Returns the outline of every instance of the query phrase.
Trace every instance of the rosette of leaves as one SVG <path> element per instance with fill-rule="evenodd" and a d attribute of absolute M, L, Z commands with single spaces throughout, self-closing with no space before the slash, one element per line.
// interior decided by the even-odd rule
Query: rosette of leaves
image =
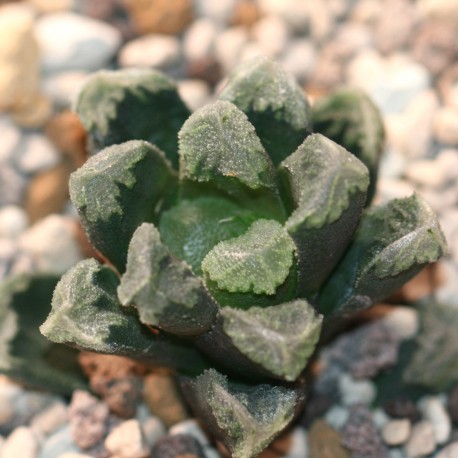
<path fill-rule="evenodd" d="M 49 339 L 83 349 L 133 357 L 154 365 L 169 366 L 185 376 L 183 385 L 193 407 L 214 434 L 224 442 L 235 458 L 256 456 L 294 417 L 303 398 L 302 375 L 317 343 L 324 317 L 366 307 L 399 286 L 427 263 L 437 260 L 445 245 L 435 216 L 419 196 L 393 202 L 372 212 L 363 213 L 371 175 L 363 160 L 320 133 L 311 134 L 311 109 L 302 91 L 285 71 L 269 59 L 259 58 L 237 68 L 217 101 L 196 111 L 174 132 L 163 133 L 168 145 L 179 144 L 174 152 L 145 141 L 159 135 L 155 131 L 138 140 L 126 120 L 121 143 L 103 148 L 70 178 L 70 193 L 91 242 L 108 262 L 103 266 L 93 259 L 82 261 L 65 274 L 55 289 L 51 314 L 40 329 Z M 125 72 L 97 74 L 82 90 L 78 112 L 102 146 L 118 135 L 112 114 L 124 109 L 123 120 L 144 107 L 144 119 L 173 116 L 175 109 L 161 102 L 161 85 L 150 91 L 150 103 L 141 87 L 166 78 L 153 71 L 141 71 L 142 77 Z M 373 135 L 364 123 L 351 128 L 361 129 L 360 135 Z M 120 96 L 127 90 L 129 104 Z M 168 124 L 178 125 L 179 116 Z M 373 139 L 367 144 L 377 144 L 381 139 Z M 178 170 L 173 165 L 178 154 Z"/>

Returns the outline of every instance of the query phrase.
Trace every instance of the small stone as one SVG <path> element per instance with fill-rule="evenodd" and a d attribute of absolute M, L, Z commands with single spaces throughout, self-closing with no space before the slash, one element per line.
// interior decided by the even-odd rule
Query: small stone
<path fill-rule="evenodd" d="M 159 418 L 169 427 L 188 419 L 188 414 L 183 401 L 173 378 L 166 375 L 152 373 L 145 377 L 144 382 L 144 399 L 153 414 Z"/>
<path fill-rule="evenodd" d="M 209 440 L 205 434 L 200 427 L 198 423 L 195 419 L 189 419 L 182 422 L 176 424 L 170 428 L 169 433 L 171 436 L 179 434 L 189 435 L 197 439 L 200 444 L 204 447 L 209 446 L 210 444 Z"/>
<path fill-rule="evenodd" d="M 42 64 L 45 72 L 57 72 L 75 70 L 95 71 L 106 66 L 117 51 L 121 43 L 121 36 L 118 30 L 106 23 L 70 12 L 43 15 L 36 23 L 36 35 L 42 51 Z"/>
<path fill-rule="evenodd" d="M 384 410 L 379 407 L 372 411 L 372 415 L 373 421 L 378 430 L 382 429 L 385 425 L 387 423 L 390 421 L 390 417 L 386 414 Z"/>
<path fill-rule="evenodd" d="M 350 454 L 348 450 L 342 446 L 342 439 L 340 434 L 323 420 L 316 420 L 313 424 L 308 433 L 310 457 L 317 458 L 350 458 Z"/>
<path fill-rule="evenodd" d="M 424 419 L 430 421 L 434 429 L 435 441 L 437 444 L 442 445 L 447 442 L 451 434 L 452 427 L 450 418 L 442 402 L 435 396 L 429 396 L 423 399 L 422 399 L 419 405 Z"/>
<path fill-rule="evenodd" d="M 345 425 L 347 421 L 349 416 L 349 412 L 348 408 L 339 405 L 335 405 L 325 413 L 324 418 L 329 425 L 336 430 L 340 431 L 341 428 Z"/>
<path fill-rule="evenodd" d="M 50 215 L 40 221 L 22 233 L 19 239 L 19 243 L 21 248 L 32 255 L 40 272 L 62 274 L 75 264 L 82 259 L 82 255 L 81 250 L 76 240 L 76 229 L 73 221 L 63 216 L 57 215 Z"/>
<path fill-rule="evenodd" d="M 375 199 L 374 199 L 377 204 L 385 203 L 393 199 L 397 199 L 411 196 L 415 191 L 414 186 L 406 181 L 398 179 L 393 179 L 385 178 L 381 177 L 377 183 L 377 191 Z"/>
<path fill-rule="evenodd" d="M 416 458 L 428 455 L 434 451 L 436 447 L 435 436 L 433 425 L 428 421 L 421 421 L 413 426 L 411 435 L 405 446 L 404 450 L 408 458 Z"/>
<path fill-rule="evenodd" d="M 435 457 L 436 458 L 454 458 L 458 456 L 458 442 L 455 442 L 448 445 L 441 450 Z"/>
<path fill-rule="evenodd" d="M 289 31 L 287 25 L 279 16 L 265 16 L 256 23 L 252 30 L 252 34 L 257 43 L 260 47 L 262 53 L 270 57 L 275 57 L 281 54 L 286 48 L 290 40 Z"/>
<path fill-rule="evenodd" d="M 34 434 L 30 428 L 21 426 L 14 430 L 6 440 L 2 448 L 2 458 L 36 458 L 39 445 L 37 440 Z"/>
<path fill-rule="evenodd" d="M 65 453 L 74 453 L 79 454 L 81 451 L 74 442 L 72 436 L 70 429 L 70 426 L 65 426 L 47 438 L 42 444 L 38 458 L 52 458 L 59 457 Z"/>
<path fill-rule="evenodd" d="M 119 54 L 118 62 L 121 67 L 151 67 L 165 70 L 176 66 L 180 63 L 181 57 L 180 43 L 176 37 L 156 34 L 151 34 L 132 40 L 122 47 Z"/>
<path fill-rule="evenodd" d="M 192 0 L 122 0 L 122 4 L 126 9 L 129 15 L 135 30 L 140 34 L 148 34 L 152 33 L 176 35 L 183 31 L 191 22 L 194 15 L 193 4 Z"/>
<path fill-rule="evenodd" d="M 93 458 L 89 455 L 83 454 L 74 452 L 66 452 L 56 457 L 59 458 Z"/>
<path fill-rule="evenodd" d="M 12 166 L 9 164 L 3 163 L 0 168 L 0 206 L 9 205 L 16 205 L 22 202 L 26 187 L 27 181 L 25 177 Z"/>
<path fill-rule="evenodd" d="M 192 112 L 203 106 L 209 102 L 210 98 L 210 90 L 208 86 L 204 81 L 195 79 L 197 80 L 185 80 L 178 82 L 178 92 L 181 98 L 186 104 Z"/>
<path fill-rule="evenodd" d="M 392 420 L 385 424 L 382 430 L 382 437 L 386 444 L 390 446 L 396 446 L 404 444 L 408 439 L 410 435 L 411 431 L 411 422 L 407 419 L 400 420 Z"/>
<path fill-rule="evenodd" d="M 214 44 L 218 33 L 218 27 L 213 21 L 207 18 L 202 18 L 194 22 L 185 32 L 183 40 L 183 48 L 185 57 L 189 61 L 196 61 L 207 58 L 209 55 L 213 53 Z"/>
<path fill-rule="evenodd" d="M 390 331 L 393 334 L 401 340 L 407 340 L 415 337 L 419 329 L 419 319 L 417 311 L 411 307 L 395 306 L 382 320 L 384 324 Z"/>
<path fill-rule="evenodd" d="M 63 401 L 57 401 L 51 405 L 37 415 L 33 417 L 30 426 L 35 435 L 41 438 L 48 436 L 63 426 L 67 423 L 67 407 Z"/>
<path fill-rule="evenodd" d="M 145 440 L 148 446 L 151 447 L 163 436 L 166 434 L 166 429 L 164 425 L 160 419 L 150 415 L 147 419 L 141 422 L 141 426 Z"/>
<path fill-rule="evenodd" d="M 239 26 L 226 29 L 218 35 L 215 44 L 215 56 L 222 66 L 226 73 L 233 69 L 238 62 L 244 46 L 248 41 L 248 34 L 245 28 Z"/>
<path fill-rule="evenodd" d="M 442 187 L 445 183 L 445 173 L 436 160 L 423 160 L 419 161 L 416 161 L 410 164 L 406 169 L 405 175 L 410 180 L 420 185 L 436 188 Z"/>
<path fill-rule="evenodd" d="M 405 398 L 397 398 L 384 403 L 383 408 L 388 415 L 396 419 L 403 419 L 407 418 L 414 423 L 420 419 L 420 413 L 416 405 L 412 400 Z"/>
<path fill-rule="evenodd" d="M 204 452 L 198 441 L 193 437 L 188 435 L 178 434 L 180 435 L 169 436 L 165 436 L 157 441 L 153 448 L 151 455 L 151 458 L 173 458 L 181 456 L 189 456 L 195 458 L 205 458 Z"/>
<path fill-rule="evenodd" d="M 73 0 L 28 0 L 27 4 L 28 3 L 32 5 L 39 13 L 46 14 L 55 12 L 60 11 L 65 11 L 70 10 L 73 6 Z"/>
<path fill-rule="evenodd" d="M 4 237 L 11 238 L 17 237 L 20 233 L 24 231 L 28 225 L 28 217 L 23 208 L 15 205 L 9 205 L 11 206 L 6 206 L 0 209 L 0 237 Z"/>
<path fill-rule="evenodd" d="M 2 140 L 2 147 L 0 151 L 0 163 L 4 161 L 9 161 L 14 160 L 15 152 L 20 142 L 21 138 L 21 132 L 15 124 L 11 121 L 9 117 L 5 116 L 0 116 L 0 132 Z"/>
<path fill-rule="evenodd" d="M 54 147 L 44 135 L 34 133 L 28 135 L 24 138 L 20 149 L 17 153 L 19 157 L 17 161 L 19 167 L 24 174 L 34 174 L 55 167 L 59 164 L 60 160 L 59 154 Z"/>
<path fill-rule="evenodd" d="M 307 39 L 297 39 L 289 42 L 281 62 L 286 71 L 293 74 L 298 81 L 303 82 L 307 80 L 311 75 L 315 66 L 317 57 L 315 48 L 312 42 Z"/>
<path fill-rule="evenodd" d="M 377 431 L 372 418 L 371 413 L 367 407 L 360 405 L 351 407 L 349 419 L 342 430 L 342 444 L 350 450 L 352 458 L 384 458 L 388 456 L 388 452 L 381 439 Z"/>
<path fill-rule="evenodd" d="M 74 70 L 76 71 L 67 71 L 54 74 L 45 75 L 45 78 L 43 82 L 43 90 L 47 97 L 48 97 L 60 108 L 70 108 L 75 102 L 80 90 L 88 76 L 88 72 Z"/>
<path fill-rule="evenodd" d="M 291 443 L 289 448 L 287 452 L 284 456 L 284 458 L 303 458 L 309 456 L 309 451 L 307 434 L 305 428 L 297 427 L 292 430 L 291 436 Z"/>
<path fill-rule="evenodd" d="M 112 430 L 105 440 L 105 446 L 108 451 L 119 458 L 144 458 L 149 456 L 149 448 L 145 441 L 140 424 L 137 419 L 132 419 L 123 422 Z"/>
<path fill-rule="evenodd" d="M 259 20 L 261 16 L 261 12 L 257 3 L 250 0 L 238 0 L 235 6 L 232 18 L 230 22 L 232 26 L 239 26 L 239 25 L 250 28 Z"/>
<path fill-rule="evenodd" d="M 447 401 L 447 408 L 448 412 L 450 415 L 450 417 L 454 424 L 458 424 L 458 385 L 455 385 L 450 389 Z"/>
<path fill-rule="evenodd" d="M 98 401 L 95 397 L 84 391 L 78 390 L 73 393 L 70 407 L 69 405 L 68 414 L 70 425 L 72 438 L 77 446 L 83 449 L 88 449 L 95 446 L 99 442 L 103 440 L 107 431 L 107 426 L 109 411 L 105 403 Z"/>
<path fill-rule="evenodd" d="M 203 17 L 208 18 L 217 23 L 224 25 L 228 23 L 233 16 L 235 9 L 237 0 L 219 0 L 216 2 L 213 0 L 195 0 L 194 4 L 195 4 L 196 11 L 199 17 Z"/>
<path fill-rule="evenodd" d="M 434 134 L 437 140 L 445 144 L 452 145 L 458 145 L 458 110 L 450 107 L 442 107 L 437 113 L 434 120 Z"/>

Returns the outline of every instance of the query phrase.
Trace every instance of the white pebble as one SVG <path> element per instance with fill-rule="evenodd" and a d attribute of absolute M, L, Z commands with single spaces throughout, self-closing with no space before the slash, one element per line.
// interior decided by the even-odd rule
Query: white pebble
<path fill-rule="evenodd" d="M 22 426 L 16 428 L 5 441 L 2 450 L 2 458 L 36 458 L 38 449 L 38 441 L 30 428 Z"/>
<path fill-rule="evenodd" d="M 382 430 L 382 435 L 383 439 L 387 445 L 392 446 L 396 446 L 404 444 L 408 439 L 410 435 L 411 431 L 411 424 L 410 420 L 406 419 L 401 419 L 397 420 L 392 420 L 385 424 Z"/>
<path fill-rule="evenodd" d="M 189 419 L 176 424 L 170 428 L 169 433 L 171 435 L 186 434 L 192 436 L 203 446 L 209 446 L 210 444 L 209 440 L 205 434 L 200 427 L 197 421 L 193 419 Z"/>
<path fill-rule="evenodd" d="M 223 31 L 218 36 L 215 43 L 215 48 L 216 56 L 226 72 L 230 71 L 238 63 L 242 50 L 248 39 L 248 35 L 246 29 L 243 27 L 233 27 Z"/>
<path fill-rule="evenodd" d="M 178 90 L 179 94 L 183 101 L 184 101 L 191 111 L 194 111 L 208 103 L 210 98 L 210 91 L 208 85 L 204 81 L 200 80 L 185 80 L 178 82 Z"/>
<path fill-rule="evenodd" d="M 356 404 L 363 404 L 368 405 L 375 399 L 376 391 L 374 384 L 369 380 L 365 379 L 361 380 L 357 380 L 348 374 L 343 374 L 339 380 L 339 386 L 342 402 L 344 405 L 349 406 Z"/>
<path fill-rule="evenodd" d="M 14 154 L 17 147 L 21 139 L 21 132 L 11 120 L 5 116 L 1 116 L 0 119 L 0 136 L 2 140 L 2 146 L 0 149 L 0 162 L 8 160 L 13 159 Z"/>
<path fill-rule="evenodd" d="M 434 133 L 437 139 L 441 142 L 445 144 L 454 145 L 458 145 L 458 109 L 453 108 L 449 107 L 442 107 L 437 113 L 434 120 Z"/>
<path fill-rule="evenodd" d="M 409 307 L 397 306 L 388 314 L 383 318 L 383 322 L 397 338 L 404 340 L 410 339 L 417 335 L 419 328 L 419 319 L 417 311 L 414 309 Z"/>
<path fill-rule="evenodd" d="M 445 447 L 437 454 L 435 458 L 454 458 L 458 457 L 458 442 L 453 442 Z"/>
<path fill-rule="evenodd" d="M 206 458 L 221 458 L 221 456 L 219 452 L 215 449 L 211 447 L 207 447 L 205 448 L 204 449 L 204 454 Z"/>
<path fill-rule="evenodd" d="M 442 402 L 436 396 L 428 396 L 419 402 L 419 407 L 425 419 L 430 421 L 433 426 L 436 443 L 442 445 L 449 439 L 452 427 L 450 418 Z"/>
<path fill-rule="evenodd" d="M 141 422 L 141 426 L 146 443 L 151 447 L 156 443 L 158 439 L 165 435 L 167 432 L 165 426 L 159 418 L 152 416 L 148 416 L 150 417 Z"/>
<path fill-rule="evenodd" d="M 300 427 L 296 427 L 291 434 L 291 444 L 289 449 L 284 457 L 285 458 L 305 458 L 309 455 L 307 434 L 305 429 Z"/>
<path fill-rule="evenodd" d="M 59 458 L 94 458 L 89 455 L 79 453 L 75 452 L 66 452 L 56 457 Z"/>
<path fill-rule="evenodd" d="M 281 63 L 286 71 L 293 74 L 295 78 L 302 81 L 310 77 L 315 67 L 317 58 L 317 52 L 311 40 L 303 39 L 298 40 L 294 40 L 290 42 L 285 50 L 285 53 Z"/>
<path fill-rule="evenodd" d="M 14 205 L 10 205 L 4 207 L 0 209 L 0 237 L 12 238 L 17 237 L 20 233 L 24 231 L 28 225 L 28 218 L 26 213 L 22 207 Z"/>
<path fill-rule="evenodd" d="M 151 34 L 130 41 L 122 48 L 119 54 L 119 65 L 122 67 L 151 67 L 165 69 L 175 66 L 180 62 L 181 56 L 180 44 L 177 38 L 173 36 L 155 34 Z"/>
<path fill-rule="evenodd" d="M 207 58 L 209 56 L 213 53 L 214 44 L 218 33 L 218 27 L 213 21 L 207 18 L 203 18 L 194 22 L 186 31 L 183 40 L 183 48 L 187 61 L 194 61 Z"/>
<path fill-rule="evenodd" d="M 420 185 L 435 188 L 442 188 L 446 183 L 445 172 L 438 162 L 435 160 L 418 160 L 420 161 L 415 161 L 408 165 L 405 172 L 406 177 L 410 180 Z"/>
<path fill-rule="evenodd" d="M 434 451 L 436 447 L 435 436 L 433 425 L 428 421 L 422 421 L 417 423 L 413 426 L 411 435 L 404 448 L 404 450 L 408 458 L 416 458 L 428 455 Z"/>
<path fill-rule="evenodd" d="M 144 458 L 149 456 L 149 448 L 145 441 L 140 424 L 137 419 L 132 419 L 123 422 L 112 430 L 105 440 L 105 446 L 110 453 L 120 458 Z"/>
<path fill-rule="evenodd" d="M 287 48 L 289 41 L 289 31 L 286 23 L 278 16 L 274 15 L 270 16 L 266 16 L 259 20 L 254 26 L 252 30 L 252 35 L 262 50 L 264 54 L 270 57 L 274 57 L 280 54 Z"/>
<path fill-rule="evenodd" d="M 74 223 L 71 219 L 55 214 L 46 217 L 22 233 L 19 239 L 20 247 L 33 256 L 39 271 L 49 273 L 62 274 L 83 258 L 80 247 L 76 239 Z"/>
<path fill-rule="evenodd" d="M 324 417 L 325 421 L 333 428 L 339 430 L 347 423 L 349 416 L 349 411 L 347 408 L 340 405 L 335 405 L 327 411 Z"/>
<path fill-rule="evenodd" d="M 18 152 L 19 157 L 17 161 L 19 167 L 24 174 L 34 174 L 49 169 L 58 165 L 60 161 L 60 155 L 56 149 L 44 135 L 34 133 L 26 136 L 21 144 L 21 148 Z"/>
<path fill-rule="evenodd" d="M 49 435 L 67 423 L 67 407 L 65 403 L 61 401 L 57 401 L 35 416 L 30 423 L 31 428 L 36 435 L 41 438 Z"/>
<path fill-rule="evenodd" d="M 214 21 L 222 24 L 226 24 L 231 18 L 236 4 L 236 0 L 195 0 L 194 5 L 198 15 L 201 17 L 209 18 Z"/>
<path fill-rule="evenodd" d="M 382 429 L 386 423 L 390 422 L 390 417 L 386 414 L 384 410 L 380 408 L 376 408 L 373 412 L 372 415 L 373 421 L 375 425 L 378 429 Z"/>

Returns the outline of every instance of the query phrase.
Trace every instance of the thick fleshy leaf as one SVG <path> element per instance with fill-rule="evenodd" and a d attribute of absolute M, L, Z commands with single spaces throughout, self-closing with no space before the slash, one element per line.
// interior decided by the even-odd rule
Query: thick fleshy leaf
<path fill-rule="evenodd" d="M 70 176 L 70 195 L 81 217 L 83 225 L 94 247 L 107 257 L 120 272 L 124 271 L 127 258 L 127 248 L 135 229 L 143 222 L 154 222 L 158 220 L 161 209 L 167 206 L 176 186 L 176 175 L 163 153 L 154 146 L 144 141 L 131 141 L 109 147 L 90 159 L 79 169 Z"/>
<path fill-rule="evenodd" d="M 161 241 L 159 232 L 152 224 L 144 223 L 136 231 L 129 246 L 128 259 L 126 271 L 118 288 L 118 297 L 123 305 L 135 305 L 139 313 L 140 320 L 145 324 L 159 328 L 171 333 L 181 335 L 198 335 L 210 329 L 216 318 L 218 307 L 203 283 L 201 278 L 195 276 L 187 265 L 182 261 L 172 257 L 167 249 Z"/>
<path fill-rule="evenodd" d="M 204 259 L 202 263 L 202 269 L 209 279 L 216 283 L 220 289 L 232 292 L 252 292 L 256 294 L 264 294 L 273 295 L 277 289 L 286 279 L 294 262 L 294 243 L 282 226 L 274 220 L 259 220 L 252 224 L 246 233 L 238 237 L 221 242 L 212 249 Z"/>
<path fill-rule="evenodd" d="M 180 201 L 177 205 L 164 212 L 161 216 L 159 227 L 162 239 L 172 253 L 189 264 L 196 275 L 202 275 L 201 263 L 206 254 L 219 242 L 243 234 L 256 219 L 254 212 L 242 208 L 227 199 L 212 197 L 202 197 L 197 199 Z"/>
<path fill-rule="evenodd" d="M 253 385 L 229 382 L 225 376 L 210 368 L 194 380 L 184 384 L 184 393 L 198 416 L 202 418 L 213 434 L 221 440 L 228 448 L 234 458 L 253 458 L 267 446 L 293 419 L 302 404 L 304 391 L 295 387 L 279 386 L 265 384 Z"/>
<path fill-rule="evenodd" d="M 419 385 L 435 391 L 445 391 L 458 382 L 458 343 L 457 339 L 458 319 L 458 311 L 457 307 L 431 303 L 426 303 L 420 308 L 421 328 L 416 340 L 416 347 L 411 360 L 404 369 L 403 379 L 407 384 Z"/>
<path fill-rule="evenodd" d="M 203 360 L 197 352 L 190 347 L 160 335 L 155 335 L 145 326 L 141 324 L 134 309 L 125 308 L 119 302 L 117 296 L 118 278 L 110 268 L 100 265 L 93 258 L 78 263 L 63 276 L 56 287 L 53 298 L 51 312 L 44 324 L 40 328 L 41 332 L 53 342 L 66 344 L 87 351 L 131 357 L 153 365 L 174 367 L 193 372 L 204 367 Z"/>
<path fill-rule="evenodd" d="M 369 180 L 368 170 L 362 162 L 343 148 L 320 134 L 315 134 L 308 137 L 300 147 L 280 165 L 279 172 L 284 182 L 286 198 L 291 201 L 294 209 L 285 226 L 296 245 L 297 249 L 299 279 L 298 286 L 300 295 L 309 295 L 317 291 L 335 266 L 349 243 L 358 224 L 364 204 Z"/>
<path fill-rule="evenodd" d="M 175 83 L 159 71 L 150 69 L 125 69 L 114 71 L 100 71 L 89 78 L 81 90 L 75 105 L 75 109 L 88 133 L 91 152 L 96 153 L 105 147 L 131 140 L 146 140 L 161 148 L 175 167 L 178 165 L 178 132 L 184 122 L 191 113 L 179 97 Z"/>
<path fill-rule="evenodd" d="M 319 299 L 319 307 L 323 314 L 344 314 L 367 307 L 389 295 L 419 272 L 424 266 L 437 260 L 446 250 L 446 243 L 435 214 L 424 200 L 416 195 L 407 198 L 394 200 L 385 205 L 367 211 L 363 217 L 355 238 L 345 255 L 321 291 Z"/>
<path fill-rule="evenodd" d="M 305 367 L 309 358 L 314 350 L 320 334 L 322 318 L 305 300 L 298 300 L 266 308 L 253 307 L 246 311 L 227 307 L 223 308 L 220 312 L 218 323 L 211 331 L 198 339 L 197 344 L 204 353 L 220 361 L 227 369 L 245 376 L 270 377 L 290 381 L 296 380 Z M 224 359 L 219 358 L 220 354 L 224 354 Z"/>
<path fill-rule="evenodd" d="M 196 111 L 186 122 L 179 133 L 180 177 L 186 190 L 187 183 L 194 183 L 189 188 L 199 188 L 208 195 L 209 191 L 224 193 L 237 201 L 243 206 L 253 209 L 260 213 L 280 220 L 284 219 L 284 211 L 277 187 L 274 168 L 247 116 L 234 105 L 225 101 L 218 101 Z"/>
<path fill-rule="evenodd" d="M 77 351 L 66 346 L 52 343 L 40 334 L 39 329 L 40 324 L 45 320 L 51 308 L 52 294 L 58 279 L 50 276 L 34 276 L 27 274 L 11 277 L 0 285 L 0 373 L 26 385 L 41 389 L 50 390 L 64 394 L 70 394 L 73 390 L 86 388 L 86 383 L 77 361 Z"/>
<path fill-rule="evenodd" d="M 383 120 L 378 109 L 368 96 L 363 91 L 356 89 L 342 89 L 318 100 L 312 107 L 311 114 L 313 129 L 338 143 L 361 160 L 369 168 L 370 182 L 366 204 L 369 205 L 375 192 L 379 160 L 384 147 L 385 136 Z"/>
<path fill-rule="evenodd" d="M 230 101 L 247 115 L 263 145 L 274 163 L 278 164 L 296 149 L 311 131 L 309 106 L 303 91 L 291 75 L 286 72 L 279 64 L 263 56 L 259 56 L 249 61 L 243 62 L 229 75 L 228 83 L 220 94 L 220 99 Z"/>

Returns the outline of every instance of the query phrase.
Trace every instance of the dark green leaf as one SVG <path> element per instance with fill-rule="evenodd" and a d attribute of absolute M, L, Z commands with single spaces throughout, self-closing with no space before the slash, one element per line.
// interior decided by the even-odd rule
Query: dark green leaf
<path fill-rule="evenodd" d="M 218 308 L 216 304 L 200 278 L 195 276 L 190 269 L 184 262 L 172 257 L 161 241 L 159 231 L 151 224 L 144 223 L 136 231 L 129 246 L 127 269 L 121 280 L 118 290 L 118 297 L 123 305 L 135 305 L 138 310 L 140 319 L 144 324 L 151 325 L 172 333 L 182 335 L 198 335 L 208 330 L 215 320 Z"/>
<path fill-rule="evenodd" d="M 282 220 L 285 216 L 283 206 L 279 196 L 273 166 L 246 115 L 234 105 L 225 101 L 219 101 L 197 110 L 186 122 L 179 133 L 180 177 L 185 186 L 187 182 L 202 185 L 203 192 L 207 193 L 211 186 L 215 192 L 222 192 L 236 200 L 239 204 L 271 217 Z"/>
<path fill-rule="evenodd" d="M 311 114 L 314 131 L 321 133 L 341 145 L 361 160 L 369 168 L 370 178 L 370 184 L 367 197 L 367 205 L 369 205 L 375 192 L 379 160 L 384 147 L 385 136 L 383 120 L 378 109 L 365 93 L 356 89 L 342 89 L 320 99 L 312 107 Z"/>
<path fill-rule="evenodd" d="M 178 163 L 178 144 L 177 133 L 190 113 L 178 95 L 175 83 L 159 71 L 150 69 L 127 69 L 114 71 L 101 71 L 90 77 L 81 90 L 77 100 L 75 108 L 85 128 L 89 132 L 90 145 L 92 153 L 96 153 L 105 147 L 131 140 L 146 140 L 156 145 L 164 151 L 171 162 L 176 167 Z"/>
<path fill-rule="evenodd" d="M 369 182 L 369 174 L 363 163 L 340 146 L 320 134 L 315 134 L 308 137 L 298 149 L 280 165 L 279 171 L 284 181 L 286 192 L 292 202 L 294 210 L 284 226 L 295 242 L 297 248 L 299 279 L 299 295 L 309 295 L 317 291 L 339 260 L 351 239 L 359 221 L 363 207 Z"/>
<path fill-rule="evenodd" d="M 424 200 L 416 195 L 407 198 L 394 200 L 385 205 L 367 211 L 363 217 L 355 238 L 342 260 L 322 290 L 319 299 L 320 310 L 327 315 L 331 313 L 343 314 L 367 307 L 389 295 L 418 273 L 424 266 L 437 260 L 446 250 L 446 243 L 435 214 Z"/>
<path fill-rule="evenodd" d="M 220 241 L 239 236 L 246 231 L 256 218 L 254 213 L 240 207 L 226 199 L 211 197 L 204 197 L 192 200 L 183 200 L 179 204 L 164 212 L 160 220 L 159 229 L 163 241 L 174 255 L 186 261 L 192 268 L 195 275 L 202 275 L 201 263 L 206 254 Z"/>
<path fill-rule="evenodd" d="M 93 245 L 109 259 L 120 272 L 124 271 L 128 245 L 135 230 L 142 222 L 157 222 L 161 210 L 172 197 L 176 184 L 176 175 L 161 151 L 144 141 L 130 141 L 125 143 L 109 147 L 90 159 L 78 170 L 71 175 L 70 184 L 71 199 L 80 213 L 83 225 Z"/>
<path fill-rule="evenodd" d="M 252 458 L 264 449 L 271 441 L 279 433 L 292 421 L 303 400 L 299 390 L 289 387 L 263 384 L 257 385 L 236 384 L 228 382 L 225 376 L 211 369 L 186 385 L 185 394 L 199 417 L 203 418 L 213 434 L 224 442 L 234 458 Z"/>
<path fill-rule="evenodd" d="M 303 91 L 291 75 L 287 74 L 281 66 L 268 58 L 260 56 L 252 60 L 242 63 L 230 74 L 228 82 L 220 95 L 221 99 L 226 100 L 234 104 L 247 115 L 262 143 L 274 163 L 278 164 L 296 149 L 310 132 L 309 107 Z"/>
<path fill-rule="evenodd" d="M 93 258 L 80 262 L 66 273 L 59 282 L 54 293 L 51 313 L 40 329 L 47 338 L 56 343 L 64 343 L 84 350 L 130 357 L 155 365 L 175 367 L 188 371 L 193 371 L 204 366 L 203 361 L 197 352 L 190 347 L 176 342 L 161 335 L 154 335 L 147 327 L 142 325 L 133 309 L 127 309 L 120 304 L 117 297 L 118 278 L 112 270 L 98 264 Z"/>

